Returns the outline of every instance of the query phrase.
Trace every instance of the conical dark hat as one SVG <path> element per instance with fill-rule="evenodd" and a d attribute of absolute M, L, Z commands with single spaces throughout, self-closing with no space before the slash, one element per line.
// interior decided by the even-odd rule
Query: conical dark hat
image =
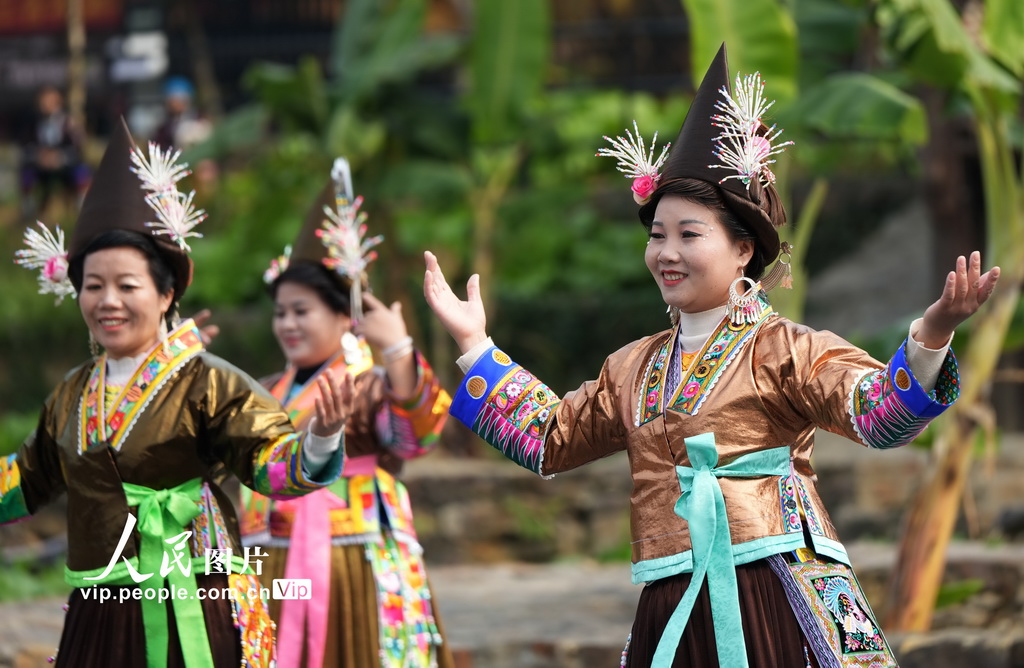
<path fill-rule="evenodd" d="M 324 211 L 325 206 L 333 209 L 335 205 L 335 194 L 333 181 L 329 180 L 321 190 L 312 206 L 307 212 L 303 225 L 292 246 L 290 262 L 304 261 L 315 263 L 322 263 L 327 257 L 327 249 L 317 235 L 327 217 Z"/>
<path fill-rule="evenodd" d="M 730 91 L 726 47 L 724 42 L 702 80 L 675 142 L 662 169 L 658 187 L 648 202 L 641 207 L 639 213 L 641 221 L 647 226 L 652 221 L 660 196 L 675 179 L 696 179 L 711 183 L 718 187 L 728 208 L 739 220 L 753 231 L 771 258 L 779 252 L 780 242 L 776 227 L 759 204 L 764 195 L 764 189 L 756 178 L 748 186 L 738 179 L 731 179 L 721 182 L 724 171 L 709 166 L 717 162 L 715 139 L 721 131 L 713 123 L 712 117 L 720 112 L 714 106 L 724 98 L 721 93 L 722 87 Z"/>
<path fill-rule="evenodd" d="M 146 194 L 137 175 L 131 171 L 130 152 L 135 145 L 123 117 L 116 126 L 102 159 L 94 174 L 70 238 L 68 254 L 70 259 L 74 259 L 100 234 L 113 230 L 131 231 L 153 238 L 160 253 L 167 260 L 175 275 L 175 301 L 179 301 L 191 281 L 192 263 L 188 255 L 175 244 L 154 235 L 152 229 L 145 223 L 156 221 L 156 215 L 145 199 Z M 77 291 L 82 285 L 75 285 Z"/>

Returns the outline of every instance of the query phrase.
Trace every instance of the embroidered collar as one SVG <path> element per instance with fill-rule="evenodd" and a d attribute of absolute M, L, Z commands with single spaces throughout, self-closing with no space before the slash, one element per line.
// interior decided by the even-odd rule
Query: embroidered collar
<path fill-rule="evenodd" d="M 653 420 L 667 408 L 693 415 L 698 411 L 724 370 L 757 329 L 774 313 L 766 294 L 762 291 L 757 298 L 764 308 L 762 316 L 754 323 L 735 325 L 723 315 L 698 352 L 689 368 L 684 370 L 682 383 L 675 390 L 675 394 L 666 401 L 665 390 L 669 360 L 677 360 L 676 349 L 684 345 L 680 326 L 684 322 L 683 318 L 652 358 L 644 372 L 642 392 L 638 400 L 635 425 L 639 426 Z M 698 322 L 710 318 L 715 309 L 697 314 L 690 314 L 689 325 L 698 328 Z M 684 337 L 688 340 L 702 335 L 696 333 Z"/>
<path fill-rule="evenodd" d="M 79 453 L 106 445 L 118 451 L 128 434 L 155 394 L 180 368 L 183 364 L 203 350 L 203 343 L 198 329 L 192 320 L 187 320 L 167 336 L 166 346 L 160 341 L 146 354 L 128 378 L 107 415 L 104 402 L 108 361 L 105 352 L 95 363 L 83 393 L 79 413 L 80 424 L 78 449 Z"/>
<path fill-rule="evenodd" d="M 302 426 L 315 410 L 315 401 L 320 395 L 316 380 L 325 370 L 330 369 L 337 371 L 344 368 L 354 377 L 372 368 L 373 364 L 372 352 L 368 344 L 364 339 L 359 339 L 359 354 L 341 351 L 329 360 L 300 387 L 296 388 L 292 387 L 297 369 L 293 365 L 289 365 L 282 376 L 270 390 L 272 395 L 283 403 L 293 423 Z"/>

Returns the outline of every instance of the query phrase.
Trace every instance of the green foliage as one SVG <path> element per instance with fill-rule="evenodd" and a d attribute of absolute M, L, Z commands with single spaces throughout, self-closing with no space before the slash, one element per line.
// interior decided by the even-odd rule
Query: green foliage
<path fill-rule="evenodd" d="M 557 498 L 550 499 L 538 504 L 526 503 L 514 496 L 502 497 L 501 503 L 504 510 L 513 518 L 518 533 L 524 538 L 531 541 L 551 541 L 555 536 L 558 516 L 563 510 L 565 502 Z"/>
<path fill-rule="evenodd" d="M 748 74 L 759 71 L 764 79 L 771 82 L 771 94 L 783 106 L 797 95 L 796 82 L 798 51 L 795 23 L 791 14 L 776 0 L 682 0 L 690 22 L 691 64 L 694 83 L 701 81 L 708 65 L 723 42 L 727 44 L 730 72 Z"/>
<path fill-rule="evenodd" d="M 880 77 L 860 72 L 837 73 L 809 87 L 789 111 L 796 116 L 792 130 L 803 134 L 814 142 L 819 164 L 846 165 L 869 162 L 885 155 L 907 155 L 908 150 L 918 148 L 926 142 L 928 133 L 926 114 L 920 101 Z M 807 150 L 807 142 L 801 142 L 801 154 Z M 890 146 L 896 153 L 887 151 Z"/>
<path fill-rule="evenodd" d="M 632 559 L 632 549 L 631 542 L 628 536 L 613 547 L 597 554 L 595 558 L 598 563 L 630 563 Z"/>
<path fill-rule="evenodd" d="M 22 413 L 10 412 L 0 416 L 0 457 L 13 453 L 36 428 L 38 421 L 38 413 Z"/>
<path fill-rule="evenodd" d="M 987 0 L 984 4 L 984 13 L 982 38 L 989 54 L 1020 79 L 1024 77 L 1024 42 L 1020 39 L 1024 32 L 1024 4 L 1018 0 Z"/>
<path fill-rule="evenodd" d="M 879 25 L 883 28 L 885 41 L 900 57 L 903 67 L 917 79 L 948 89 L 958 88 L 968 84 L 1016 95 L 1020 90 L 1020 82 L 990 59 L 979 47 L 967 31 L 961 18 L 948 0 L 879 0 L 877 14 Z M 1007 38 L 1000 34 L 996 42 L 1005 47 Z M 1012 22 L 1005 25 L 1008 31 Z"/>
<path fill-rule="evenodd" d="M 465 100 L 472 120 L 474 142 L 489 144 L 512 142 L 523 128 L 527 106 L 542 90 L 548 57 L 550 37 L 550 20 L 546 0 L 518 0 L 514 2 L 482 2 L 474 7 L 474 39 L 470 56 L 471 89 Z"/>
<path fill-rule="evenodd" d="M 985 586 L 985 581 L 977 578 L 972 578 L 953 582 L 946 583 L 941 586 L 936 604 L 936 609 L 940 609 L 960 604 L 966 601 L 976 594 L 984 590 Z"/>
<path fill-rule="evenodd" d="M 72 589 L 64 580 L 64 568 L 62 564 L 43 566 L 26 562 L 17 562 L 0 568 L 0 601 L 16 601 L 47 597 L 66 597 Z"/>
<path fill-rule="evenodd" d="M 334 78 L 333 90 L 349 104 L 357 104 L 375 95 L 382 86 L 401 86 L 411 84 L 421 72 L 449 65 L 461 48 L 461 40 L 449 35 L 424 35 L 422 30 L 427 7 L 423 0 L 351 0 L 336 33 L 331 61 Z"/>
<path fill-rule="evenodd" d="M 869 22 L 869 13 L 866 0 L 841 1 L 833 0 L 794 0 L 791 4 L 793 16 L 798 30 L 797 36 L 800 54 L 798 75 L 801 89 L 819 82 L 828 75 L 849 70 L 850 62 L 859 49 Z"/>

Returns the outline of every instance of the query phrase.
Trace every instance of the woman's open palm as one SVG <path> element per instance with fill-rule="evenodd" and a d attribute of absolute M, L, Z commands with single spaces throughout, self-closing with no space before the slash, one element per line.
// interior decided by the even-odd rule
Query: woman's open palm
<path fill-rule="evenodd" d="M 947 341 L 955 328 L 975 313 L 994 291 L 1000 274 L 1000 267 L 994 267 L 985 273 L 981 272 L 981 252 L 973 251 L 968 258 L 961 256 L 957 259 L 956 268 L 948 274 L 941 297 L 925 311 L 920 332 L 920 342 L 928 347 L 938 348 Z"/>
<path fill-rule="evenodd" d="M 459 346 L 461 350 L 465 352 L 486 338 L 486 317 L 479 289 L 479 276 L 474 274 L 467 283 L 467 300 L 461 300 L 456 296 L 449 286 L 435 256 L 427 250 L 424 254 L 426 265 L 424 284 L 424 295 L 429 305 Z"/>

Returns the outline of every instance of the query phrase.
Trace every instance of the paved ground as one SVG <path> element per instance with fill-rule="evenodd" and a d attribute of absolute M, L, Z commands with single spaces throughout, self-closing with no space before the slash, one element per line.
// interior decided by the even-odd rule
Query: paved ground
<path fill-rule="evenodd" d="M 598 645 L 610 654 L 623 645 L 629 630 L 640 588 L 630 584 L 628 565 L 561 564 L 545 565 L 502 564 L 493 567 L 471 566 L 433 567 L 430 574 L 438 604 L 452 646 L 459 651 L 462 666 L 527 666 L 533 662 L 512 656 L 523 647 L 532 647 L 544 655 Z M 14 667 L 14 658 L 31 647 L 35 657 L 21 668 L 43 666 L 58 642 L 64 613 L 61 600 L 48 599 L 21 603 L 0 604 L 0 668 Z M 487 663 L 468 659 L 488 655 Z"/>
<path fill-rule="evenodd" d="M 640 588 L 630 584 L 627 564 L 562 563 L 543 565 L 514 564 L 431 567 L 430 573 L 438 604 L 459 668 L 594 668 L 615 666 L 631 623 Z M 1003 619 L 997 628 L 941 631 L 921 636 L 889 637 L 899 652 L 904 668 L 962 668 L 969 665 L 1003 668 L 1024 666 L 1024 630 L 1016 613 L 1013 619 Z M 0 668 L 42 668 L 58 642 L 64 613 L 61 600 L 51 599 L 0 605 Z M 973 568 L 964 575 L 1005 578 L 1010 602 L 1016 601 L 1017 611 L 1024 600 L 1024 582 L 1019 574 L 1024 558 L 1024 545 L 953 544 L 948 555 L 952 569 Z M 895 555 L 891 545 L 861 543 L 850 546 L 851 557 L 863 580 L 875 578 L 889 567 Z M 14 662 L 22 654 L 23 663 Z"/>

